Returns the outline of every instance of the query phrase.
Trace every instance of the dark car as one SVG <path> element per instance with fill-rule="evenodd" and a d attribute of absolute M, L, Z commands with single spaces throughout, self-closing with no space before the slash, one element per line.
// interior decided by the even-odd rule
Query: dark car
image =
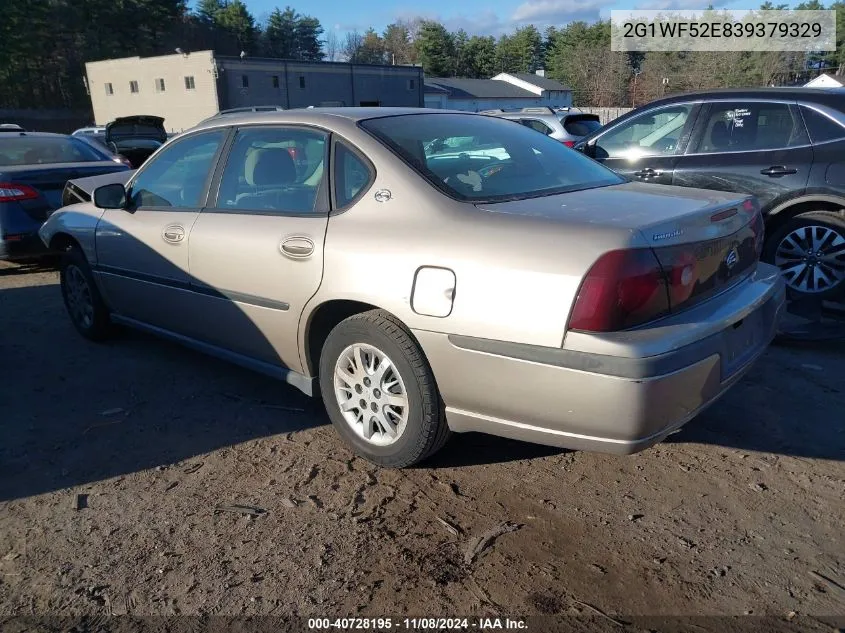
<path fill-rule="evenodd" d="M 37 258 L 47 251 L 36 233 L 52 211 L 62 206 L 62 195 L 66 182 L 71 179 L 128 170 L 127 166 L 118 162 L 95 147 L 71 136 L 45 133 L 19 132 L 0 134 L 0 260 L 21 260 Z"/>
<path fill-rule="evenodd" d="M 165 120 L 161 117 L 146 115 L 132 115 L 134 116 L 119 117 L 109 123 L 105 127 L 104 141 L 109 149 L 114 153 L 126 158 L 133 168 L 138 168 L 164 143 L 169 139 L 163 124 Z"/>
<path fill-rule="evenodd" d="M 780 267 L 793 298 L 839 299 L 845 295 L 845 89 L 771 88 L 767 89 L 722 90 L 674 95 L 635 109 L 581 140 L 575 148 L 631 179 L 652 183 L 753 194 L 760 200 L 767 228 L 763 259 Z"/>

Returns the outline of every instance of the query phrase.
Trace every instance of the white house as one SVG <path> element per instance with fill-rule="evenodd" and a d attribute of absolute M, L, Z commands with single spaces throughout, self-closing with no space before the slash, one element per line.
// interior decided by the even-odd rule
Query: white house
<path fill-rule="evenodd" d="M 845 85 L 845 75 L 822 73 L 805 84 L 804 87 L 823 88 L 838 88 Z"/>

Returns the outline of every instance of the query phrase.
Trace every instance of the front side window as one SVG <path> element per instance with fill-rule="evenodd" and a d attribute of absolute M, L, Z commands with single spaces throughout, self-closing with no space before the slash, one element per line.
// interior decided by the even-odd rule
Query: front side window
<path fill-rule="evenodd" d="M 190 136 L 175 142 L 147 162 L 132 183 L 129 195 L 131 208 L 148 207 L 172 209 L 197 208 L 202 206 L 202 197 L 219 148 L 226 136 L 227 130 L 219 129 Z"/>
<path fill-rule="evenodd" d="M 631 160 L 646 156 L 672 155 L 677 153 L 680 139 L 693 108 L 693 104 L 681 104 L 643 113 L 617 126 L 598 138 L 595 147 L 596 158 L 622 158 Z"/>
<path fill-rule="evenodd" d="M 779 103 L 741 102 L 719 102 L 711 104 L 703 125 L 703 130 L 695 153 L 706 153 L 765 150 L 783 148 L 806 143 L 806 134 L 803 127 L 788 104 Z"/>
<path fill-rule="evenodd" d="M 338 142 L 335 151 L 334 169 L 335 201 L 337 208 L 343 208 L 350 204 L 370 182 L 371 176 L 370 170 L 364 161 L 343 143 Z"/>
<path fill-rule="evenodd" d="M 616 173 L 551 138 L 501 118 L 448 113 L 444 114 L 417 114 L 383 117 L 362 121 L 360 125 L 396 153 L 412 168 L 448 195 L 459 199 L 475 201 L 495 201 L 520 199 L 616 184 L 625 181 Z"/>
<path fill-rule="evenodd" d="M 239 130 L 237 134 L 222 175 L 217 201 L 216 208 L 243 211 L 304 213 L 315 212 L 319 192 L 323 182 L 327 141 L 324 133 L 308 129 L 290 128 L 257 127 Z"/>

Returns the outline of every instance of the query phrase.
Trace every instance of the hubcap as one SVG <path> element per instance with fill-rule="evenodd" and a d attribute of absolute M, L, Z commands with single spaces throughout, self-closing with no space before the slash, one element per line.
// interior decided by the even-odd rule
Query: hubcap
<path fill-rule="evenodd" d="M 70 314 L 76 323 L 86 329 L 92 327 L 94 316 L 94 311 L 90 288 L 84 275 L 80 269 L 74 265 L 69 265 L 66 270 L 65 281 L 67 302 Z"/>
<path fill-rule="evenodd" d="M 805 226 L 790 232 L 778 245 L 775 256 L 775 263 L 781 270 L 788 286 L 797 291 L 810 294 L 823 292 L 834 287 L 845 279 L 845 236 L 829 228 L 822 226 Z"/>
<path fill-rule="evenodd" d="M 354 344 L 349 346 L 340 354 L 334 369 L 334 388 L 337 401 L 344 419 L 361 438 L 374 445 L 385 446 L 392 444 L 400 438 L 406 426 L 409 406 L 407 392 L 403 381 L 394 365 L 385 353 L 373 346 L 365 344 Z"/>

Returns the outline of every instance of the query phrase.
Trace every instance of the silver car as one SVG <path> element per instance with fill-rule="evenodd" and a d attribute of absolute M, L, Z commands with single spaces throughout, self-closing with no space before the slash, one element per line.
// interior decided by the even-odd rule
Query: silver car
<path fill-rule="evenodd" d="M 113 323 L 135 327 L 270 375 L 322 398 L 338 433 L 359 454 L 383 466 L 406 467 L 436 452 L 453 432 L 476 431 L 576 449 L 632 454 L 656 443 L 717 399 L 751 367 L 773 336 L 785 296 L 779 270 L 758 261 L 763 234 L 759 208 L 752 197 L 632 182 L 552 139 L 498 118 L 426 109 L 344 108 L 255 113 L 212 120 L 169 141 L 124 183 L 80 184 L 94 199 L 65 207 L 51 215 L 39 234 L 46 245 L 65 252 L 60 285 L 71 320 L 81 334 L 95 341 L 109 335 Z"/>
<path fill-rule="evenodd" d="M 557 140 L 572 148 L 579 140 L 601 128 L 600 119 L 598 115 L 582 112 L 572 108 L 553 109 L 549 107 L 538 106 L 536 107 L 525 107 L 515 111 L 508 111 L 501 109 L 486 110 L 479 112 L 479 114 L 499 117 L 514 121 Z"/>

